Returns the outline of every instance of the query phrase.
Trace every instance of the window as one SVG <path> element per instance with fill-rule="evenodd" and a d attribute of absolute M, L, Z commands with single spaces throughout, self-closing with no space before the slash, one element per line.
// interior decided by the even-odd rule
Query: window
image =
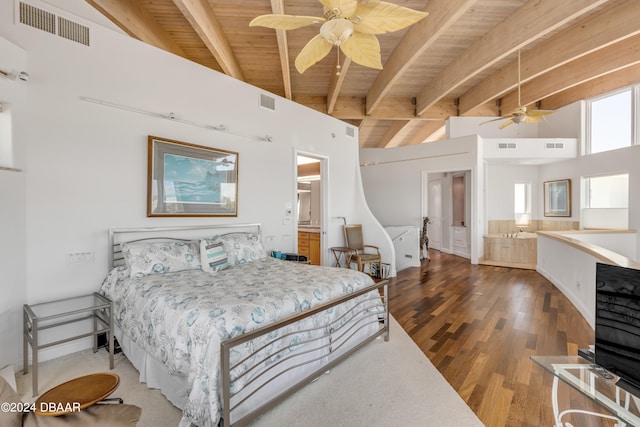
<path fill-rule="evenodd" d="M 611 175 L 585 178 L 586 200 L 586 208 L 628 208 L 628 186 L 629 178 L 628 174 L 621 174 L 617 175 Z"/>
<path fill-rule="evenodd" d="M 516 226 L 529 226 L 531 219 L 531 184 L 528 182 L 516 182 L 514 185 L 514 208 L 515 222 Z"/>
<path fill-rule="evenodd" d="M 614 229 L 628 229 L 629 181 L 629 174 L 620 174 L 583 178 L 584 197 L 583 216 L 583 228 Z"/>
<path fill-rule="evenodd" d="M 588 124 L 588 137 L 587 155 L 630 146 L 634 144 L 634 111 L 633 104 L 637 88 L 629 88 L 590 100 L 587 104 Z"/>

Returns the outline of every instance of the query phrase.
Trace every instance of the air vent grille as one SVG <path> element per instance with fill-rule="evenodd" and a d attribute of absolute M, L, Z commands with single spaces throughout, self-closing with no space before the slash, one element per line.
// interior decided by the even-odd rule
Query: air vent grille
<path fill-rule="evenodd" d="M 346 129 L 346 135 L 352 138 L 355 137 L 355 131 L 353 127 L 347 126 Z"/>
<path fill-rule="evenodd" d="M 264 94 L 260 94 L 260 106 L 275 111 L 275 98 L 268 96 Z"/>
<path fill-rule="evenodd" d="M 37 29 L 39 29 L 72 41 L 88 46 L 90 45 L 90 28 L 65 18 L 57 16 L 55 14 L 33 6 L 23 2 L 19 2 L 19 22 Z"/>
<path fill-rule="evenodd" d="M 69 40 L 73 41 L 89 46 L 89 28 L 85 26 L 75 22 L 69 20 L 59 16 L 58 21 L 58 35 Z"/>
<path fill-rule="evenodd" d="M 563 149 L 564 147 L 564 143 L 546 143 L 546 148 L 549 149 Z"/>
<path fill-rule="evenodd" d="M 22 23 L 41 30 L 48 32 L 52 34 L 56 34 L 56 17 L 54 14 L 21 2 L 19 6 L 20 13 L 19 15 L 20 23 Z"/>
<path fill-rule="evenodd" d="M 498 143 L 498 149 L 517 149 L 517 144 L 515 143 Z"/>

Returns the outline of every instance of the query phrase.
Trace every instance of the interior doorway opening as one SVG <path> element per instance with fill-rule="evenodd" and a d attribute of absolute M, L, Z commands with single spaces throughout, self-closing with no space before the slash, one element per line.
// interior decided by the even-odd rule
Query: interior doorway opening
<path fill-rule="evenodd" d="M 326 166 L 327 158 L 317 157 L 312 154 L 296 153 L 296 183 L 297 243 L 297 254 L 306 256 L 312 265 L 323 265 L 324 234 L 324 225 L 326 221 Z"/>

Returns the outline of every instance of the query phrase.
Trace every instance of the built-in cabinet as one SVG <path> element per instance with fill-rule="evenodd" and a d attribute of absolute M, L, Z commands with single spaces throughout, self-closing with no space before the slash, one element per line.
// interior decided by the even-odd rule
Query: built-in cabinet
<path fill-rule="evenodd" d="M 535 236 L 517 237 L 491 236 L 484 236 L 484 259 L 479 263 L 484 264 L 497 265 L 520 268 L 535 269 L 537 262 L 537 239 Z"/>
<path fill-rule="evenodd" d="M 319 232 L 298 231 L 298 254 L 306 256 L 312 265 L 320 265 L 320 233 Z"/>

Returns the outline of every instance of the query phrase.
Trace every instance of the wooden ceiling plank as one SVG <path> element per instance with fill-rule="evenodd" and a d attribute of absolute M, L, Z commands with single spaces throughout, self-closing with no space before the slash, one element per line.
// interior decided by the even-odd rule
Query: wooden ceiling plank
<path fill-rule="evenodd" d="M 638 76 L 640 76 L 640 63 L 632 66 L 616 71 L 606 75 L 572 87 L 542 100 L 540 108 L 554 110 L 573 103 L 601 95 L 638 83 Z"/>
<path fill-rule="evenodd" d="M 522 83 L 589 53 L 640 33 L 640 9 L 636 0 L 628 0 L 616 3 L 563 31 L 530 50 L 522 53 L 521 60 L 521 79 Z M 463 115 L 485 103 L 500 96 L 517 87 L 517 61 L 513 61 L 468 91 L 460 97 L 460 114 Z"/>
<path fill-rule="evenodd" d="M 366 108 L 367 114 L 371 114 L 395 83 L 401 78 L 403 74 L 420 56 L 424 52 L 462 16 L 475 4 L 478 0 L 433 0 L 428 2 L 425 10 L 429 15 L 409 28 L 389 58 L 384 64 L 383 68 L 370 88 L 366 97 L 367 101 Z"/>
<path fill-rule="evenodd" d="M 162 28 L 153 17 L 142 8 L 139 3 L 128 0 L 86 0 L 87 3 L 96 9 L 131 37 L 138 39 L 146 43 L 175 54 L 179 56 L 186 56 L 185 52 L 181 49 L 175 41 Z"/>
<path fill-rule="evenodd" d="M 372 133 L 375 127 L 376 120 L 370 119 L 364 119 L 360 124 L 358 133 L 359 135 L 359 147 L 361 148 L 368 147 L 368 143 L 372 136 Z"/>
<path fill-rule="evenodd" d="M 341 58 L 341 62 L 339 72 L 333 72 L 329 86 L 327 98 L 327 114 L 332 114 L 334 110 L 338 97 L 347 74 L 349 67 L 351 63 L 351 59 L 343 55 Z"/>
<path fill-rule="evenodd" d="M 456 88 L 462 84 L 523 46 L 607 2 L 609 0 L 573 0 L 569 2 L 559 2 L 555 0 L 530 0 L 505 20 L 472 45 L 441 71 L 432 82 L 423 88 L 417 98 L 417 113 L 421 114 Z"/>
<path fill-rule="evenodd" d="M 244 76 L 233 51 L 217 18 L 206 0 L 173 0 L 173 1 L 211 52 L 221 67 L 225 74 L 229 75 L 239 80 L 245 81 Z"/>
<path fill-rule="evenodd" d="M 521 86 L 521 97 L 523 105 L 527 105 L 585 82 L 640 63 L 640 34 L 590 54 L 557 68 L 546 74 Z M 518 106 L 517 93 L 513 92 L 502 98 L 502 112 L 509 112 Z"/>
<path fill-rule="evenodd" d="M 288 99 L 292 99 L 292 92 L 288 44 L 286 31 L 282 30 L 275 30 L 277 41 L 281 65 L 285 97 Z M 284 0 L 271 0 L 272 14 L 284 14 Z"/>

